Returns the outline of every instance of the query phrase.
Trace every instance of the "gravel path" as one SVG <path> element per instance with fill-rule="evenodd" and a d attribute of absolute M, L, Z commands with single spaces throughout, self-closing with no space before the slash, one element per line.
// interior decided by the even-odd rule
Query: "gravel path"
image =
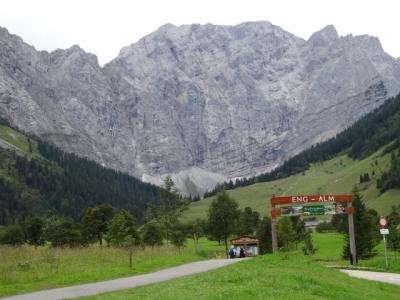
<path fill-rule="evenodd" d="M 376 272 L 369 271 L 351 270 L 343 270 L 342 268 L 341 272 L 347 273 L 349 275 L 353 277 L 361 278 L 371 280 L 384 282 L 393 284 L 400 285 L 400 274 L 396 273 Z"/>
<path fill-rule="evenodd" d="M 204 272 L 245 260 L 246 259 L 212 259 L 214 260 L 201 261 L 187 264 L 151 273 L 112 280 L 94 283 L 41 291 L 15 296 L 3 298 L 0 298 L 2 300 L 39 300 L 48 300 L 72 298 L 93 295 L 101 293 L 113 291 L 135 287 L 159 282 L 185 276 L 198 273 Z"/>

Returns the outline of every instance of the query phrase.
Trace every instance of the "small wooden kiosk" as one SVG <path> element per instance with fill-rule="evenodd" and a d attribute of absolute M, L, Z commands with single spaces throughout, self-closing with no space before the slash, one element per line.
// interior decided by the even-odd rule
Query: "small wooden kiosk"
<path fill-rule="evenodd" d="M 250 257 L 257 256 L 259 253 L 259 240 L 253 237 L 249 236 L 241 236 L 231 240 L 231 244 L 235 247 L 236 251 L 236 257 L 239 257 L 240 248 L 243 247 L 245 251 L 245 255 L 246 257 Z"/>

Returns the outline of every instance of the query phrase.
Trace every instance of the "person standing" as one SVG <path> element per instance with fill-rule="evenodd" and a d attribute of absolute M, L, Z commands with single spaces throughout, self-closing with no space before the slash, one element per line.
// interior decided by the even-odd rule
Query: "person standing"
<path fill-rule="evenodd" d="M 240 256 L 239 254 L 240 258 L 244 258 L 245 256 L 245 252 L 243 247 L 241 247 L 240 250 Z"/>
<path fill-rule="evenodd" d="M 231 259 L 235 258 L 236 254 L 236 252 L 234 246 L 232 245 L 228 253 L 230 259 Z"/>

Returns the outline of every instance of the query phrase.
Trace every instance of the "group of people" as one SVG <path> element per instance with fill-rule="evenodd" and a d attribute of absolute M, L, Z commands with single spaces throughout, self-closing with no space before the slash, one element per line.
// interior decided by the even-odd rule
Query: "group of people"
<path fill-rule="evenodd" d="M 230 249 L 229 250 L 228 254 L 230 259 L 236 258 L 237 256 L 237 249 L 232 245 Z M 239 253 L 238 253 L 240 258 L 244 258 L 245 256 L 245 249 L 242 247 L 240 247 Z"/>

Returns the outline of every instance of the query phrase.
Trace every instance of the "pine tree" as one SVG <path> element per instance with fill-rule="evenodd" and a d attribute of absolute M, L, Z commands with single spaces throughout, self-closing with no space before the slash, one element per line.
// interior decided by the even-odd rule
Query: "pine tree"
<path fill-rule="evenodd" d="M 285 251 L 289 251 L 291 247 L 291 242 L 292 244 L 295 240 L 295 236 L 296 237 L 291 220 L 287 217 L 284 217 L 279 220 L 278 225 L 278 241 L 284 250 Z"/>
<path fill-rule="evenodd" d="M 268 217 L 264 217 L 260 222 L 257 228 L 256 235 L 256 236 L 259 241 L 260 254 L 271 253 L 272 251 L 272 247 L 271 226 L 271 219 Z"/>
<path fill-rule="evenodd" d="M 393 206 L 389 215 L 388 214 L 389 230 L 389 235 L 387 235 L 388 246 L 391 250 L 395 251 L 395 253 L 400 251 L 400 227 L 399 229 L 400 223 L 400 205 L 398 206 Z"/>
<path fill-rule="evenodd" d="M 303 237 L 304 245 L 302 248 L 304 255 L 312 255 L 316 253 L 317 249 L 317 248 L 314 247 L 312 239 L 312 233 L 311 229 L 309 229 L 304 233 Z"/>
<path fill-rule="evenodd" d="M 380 241 L 379 231 L 377 227 L 378 220 L 378 216 L 376 211 L 366 208 L 361 196 L 356 188 L 353 193 L 354 193 L 353 202 L 353 207 L 355 208 L 354 219 L 355 242 L 356 246 L 356 254 L 357 258 L 370 258 L 376 254 L 375 247 Z M 346 242 L 343 251 L 343 257 L 347 259 L 350 258 L 350 244 L 349 240 L 348 231 L 345 231 L 345 238 Z M 348 228 L 348 223 L 346 214 L 341 216 L 344 220 L 345 227 Z"/>

